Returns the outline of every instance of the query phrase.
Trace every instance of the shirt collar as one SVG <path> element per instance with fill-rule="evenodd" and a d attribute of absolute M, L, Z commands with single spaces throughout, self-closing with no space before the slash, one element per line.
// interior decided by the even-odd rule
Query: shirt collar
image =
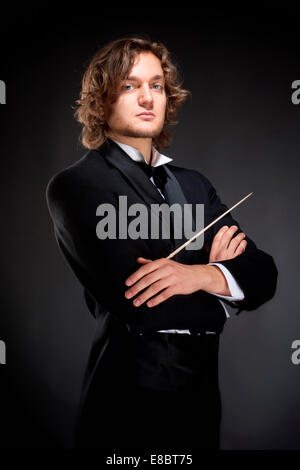
<path fill-rule="evenodd" d="M 122 148 L 128 155 L 130 157 L 135 161 L 138 162 L 144 161 L 147 165 L 148 163 L 142 153 L 137 149 L 136 148 L 126 144 L 120 142 L 113 139 L 110 140 L 112 140 Z M 173 159 L 166 156 L 160 153 L 152 145 L 152 155 L 153 153 L 152 162 L 152 166 L 157 167 L 164 164 L 168 163 L 173 160 Z"/>

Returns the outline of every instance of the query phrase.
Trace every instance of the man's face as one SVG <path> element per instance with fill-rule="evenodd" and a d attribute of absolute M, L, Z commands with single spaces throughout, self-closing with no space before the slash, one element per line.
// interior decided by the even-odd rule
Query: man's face
<path fill-rule="evenodd" d="M 164 124 L 166 105 L 166 95 L 164 85 L 164 76 L 160 61 L 152 52 L 142 52 L 136 56 L 134 63 L 128 74 L 127 79 L 120 83 L 119 94 L 116 101 L 107 108 L 106 117 L 109 129 L 115 138 L 119 135 L 130 137 L 143 138 L 153 138 L 160 134 Z"/>

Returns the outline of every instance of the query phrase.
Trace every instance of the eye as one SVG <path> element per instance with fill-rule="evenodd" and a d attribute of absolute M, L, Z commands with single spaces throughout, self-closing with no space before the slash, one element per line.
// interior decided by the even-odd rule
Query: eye
<path fill-rule="evenodd" d="M 123 87 L 123 89 L 126 89 L 124 90 L 128 91 L 131 89 L 129 88 L 133 86 L 129 84 L 125 84 Z"/>
<path fill-rule="evenodd" d="M 152 86 L 156 89 L 163 89 L 163 86 L 160 84 L 155 84 Z M 160 88 L 155 88 L 155 87 L 159 87 Z"/>

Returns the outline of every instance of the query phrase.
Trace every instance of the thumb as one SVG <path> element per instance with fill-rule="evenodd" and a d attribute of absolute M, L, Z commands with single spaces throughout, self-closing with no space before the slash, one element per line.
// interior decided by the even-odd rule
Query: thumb
<path fill-rule="evenodd" d="M 142 257 L 138 257 L 137 260 L 139 263 L 146 264 L 152 261 L 150 260 Z"/>

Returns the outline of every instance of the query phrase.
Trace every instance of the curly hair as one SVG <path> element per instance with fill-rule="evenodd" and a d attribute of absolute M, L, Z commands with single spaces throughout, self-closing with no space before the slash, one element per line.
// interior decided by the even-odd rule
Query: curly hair
<path fill-rule="evenodd" d="M 108 126 L 104 114 L 104 107 L 107 102 L 113 103 L 116 99 L 120 82 L 126 78 L 134 62 L 136 56 L 143 51 L 151 52 L 160 59 L 165 78 L 166 104 L 165 122 L 162 130 L 159 135 L 153 138 L 153 144 L 159 151 L 170 145 L 171 136 L 166 127 L 178 124 L 175 120 L 179 107 L 191 92 L 182 88 L 182 83 L 179 68 L 171 58 L 171 54 L 162 42 L 154 42 L 144 37 L 126 37 L 109 42 L 97 51 L 92 58 L 83 75 L 80 97 L 76 102 L 77 108 L 74 114 L 78 122 L 82 125 L 81 138 L 83 146 L 89 149 L 96 149 L 105 142 Z"/>

